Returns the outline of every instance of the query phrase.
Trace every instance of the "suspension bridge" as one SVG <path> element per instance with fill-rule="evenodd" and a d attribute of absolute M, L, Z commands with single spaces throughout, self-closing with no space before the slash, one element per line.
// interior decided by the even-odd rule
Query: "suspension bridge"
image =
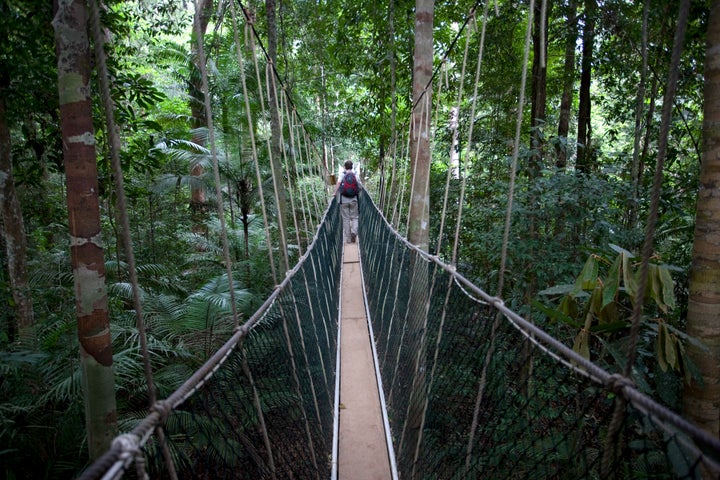
<path fill-rule="evenodd" d="M 639 392 L 626 378 L 602 370 L 504 306 L 501 300 L 483 292 L 446 264 L 409 245 L 386 221 L 366 194 L 362 194 L 359 245 L 363 284 L 340 289 L 342 277 L 349 281 L 351 262 L 344 264 L 340 216 L 335 201 L 328 210 L 311 247 L 260 310 L 200 370 L 170 397 L 155 404 L 150 415 L 133 430 L 118 437 L 109 451 L 86 470 L 81 478 L 121 478 L 124 473 L 137 471 L 138 478 L 312 478 L 701 478 L 719 473 L 720 442 Z M 346 399 L 339 392 L 340 380 L 354 365 L 339 365 L 340 334 L 352 314 L 342 315 L 342 309 L 367 314 L 375 352 L 369 365 L 383 389 L 378 404 L 387 408 L 373 420 L 340 433 L 345 414 L 352 415 L 357 400 L 378 398 L 372 389 L 356 391 Z M 338 465 L 357 451 L 365 451 L 360 463 L 338 477 Z M 356 440 L 381 424 L 381 445 Z M 622 423 L 611 425 L 614 402 L 623 399 Z M 362 476 L 377 462 L 385 462 L 386 476 Z M 358 308 L 357 299 L 341 304 L 341 295 L 365 292 Z M 417 295 L 417 282 L 428 287 Z M 352 341 L 362 342 L 362 333 Z"/>
<path fill-rule="evenodd" d="M 639 391 L 628 377 L 606 371 L 507 307 L 501 298 L 489 294 L 461 275 L 453 263 L 447 263 L 407 242 L 385 215 L 402 218 L 403 182 L 387 188 L 396 194 L 394 203 L 381 211 L 367 192 L 361 192 L 359 243 L 344 245 L 337 201 L 330 202 L 313 232 L 308 219 L 293 218 L 296 233 L 304 230 L 313 241 L 258 311 L 241 326 L 209 360 L 169 397 L 154 402 L 145 418 L 114 440 L 112 447 L 81 474 L 80 479 L 149 478 L 356 479 L 599 478 L 717 478 L 720 473 L 720 441 Z M 295 157 L 287 165 L 311 164 L 314 160 L 296 113 L 281 94 L 278 100 Z M 319 205 L 302 186 L 295 185 L 302 212 Z M 321 166 L 309 176 L 326 192 L 327 166 Z M 259 92 L 276 86 L 257 73 Z M 206 111 L 212 119 L 205 80 Z M 262 204 L 265 226 L 268 231 L 267 207 Z M 253 143 L 253 157 L 257 166 L 257 143 Z M 517 161 L 518 133 L 513 161 Z"/>

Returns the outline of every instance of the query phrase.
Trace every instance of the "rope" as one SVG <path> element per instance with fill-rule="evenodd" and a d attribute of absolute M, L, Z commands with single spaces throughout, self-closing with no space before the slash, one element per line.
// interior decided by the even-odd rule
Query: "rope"
<path fill-rule="evenodd" d="M 200 23 L 197 18 L 200 14 L 197 0 L 194 0 L 196 15 L 194 23 L 198 51 L 198 64 L 201 75 L 202 92 L 204 99 L 204 107 L 208 131 L 216 198 L 216 204 L 221 230 L 222 251 L 229 285 L 229 292 L 234 328 L 239 324 L 235 294 L 235 288 L 228 240 L 222 189 L 218 163 L 213 119 L 207 73 L 202 33 L 200 29 Z"/>
<path fill-rule="evenodd" d="M 627 360 L 623 372 L 625 377 L 630 379 L 637 354 L 637 346 L 643 312 L 649 265 L 653 250 L 655 228 L 657 221 L 663 177 L 663 168 L 666 155 L 673 105 L 679 73 L 679 65 L 682 52 L 690 5 L 689 0 L 682 0 L 680 4 L 667 84 L 667 90 L 663 100 L 656 166 L 654 177 L 651 201 L 646 228 L 637 288 L 637 293 L 633 307 L 629 340 L 627 348 Z M 625 403 L 624 397 L 617 397 L 616 403 L 605 446 L 602 465 L 602 471 L 607 474 L 615 454 L 615 447 L 611 443 L 617 441 L 619 430 L 624 421 Z"/>
<path fill-rule="evenodd" d="M 234 2 L 231 2 L 231 13 L 233 25 L 234 40 L 236 48 L 241 79 L 243 95 L 245 102 L 245 108 L 248 124 L 248 131 L 251 143 L 253 160 L 255 170 L 265 234 L 266 241 L 268 246 L 267 249 L 273 282 L 277 285 L 278 281 L 273 253 L 271 238 L 263 188 L 262 178 L 260 173 L 257 146 L 254 133 L 254 124 L 251 111 L 243 60 L 242 51 L 237 32 L 237 23 Z M 254 48 L 253 37 L 250 35 L 249 40 L 253 54 L 256 75 L 258 66 Z M 259 99 L 262 105 L 264 103 L 261 89 L 258 89 Z M 242 8 L 248 22 L 245 26 L 250 25 L 248 13 Z M 248 41 L 248 35 L 246 30 L 245 35 L 246 41 Z"/>
<path fill-rule="evenodd" d="M 115 107 L 110 91 L 110 83 L 104 47 L 104 38 L 101 31 L 101 26 L 98 2 L 93 0 L 88 3 L 90 11 L 90 21 L 94 42 L 94 51 L 97 64 L 99 82 L 108 135 L 111 160 L 114 174 L 114 180 L 117 198 L 116 202 L 120 218 L 121 234 L 128 265 L 129 278 L 132 291 L 132 295 L 144 372 L 148 393 L 148 399 L 150 406 L 156 402 L 156 393 L 148 345 L 136 265 L 127 210 L 127 202 L 124 186 L 124 176 L 119 155 L 120 149 L 120 140 L 114 119 Z M 173 460 L 168 447 L 162 427 L 158 426 L 156 430 L 160 446 L 167 468 L 169 477 L 173 480 L 177 479 Z M 143 458 L 139 450 L 133 458 Z M 142 462 L 136 462 L 139 466 Z"/>
<path fill-rule="evenodd" d="M 488 14 L 488 3 L 486 2 L 483 12 L 483 16 L 480 40 L 478 53 L 477 66 L 475 74 L 474 87 L 470 117 L 473 120 L 469 122 L 467 141 L 467 151 L 471 152 L 475 116 L 477 104 L 477 95 L 483 58 Z M 462 177 L 460 194 L 458 202 L 458 212 L 455 229 L 451 264 L 457 265 L 457 257 L 459 245 L 460 231 L 462 223 L 464 201 L 465 197 L 467 174 L 460 173 Z M 467 172 L 469 161 L 468 158 L 464 165 L 464 172 Z"/>
<path fill-rule="evenodd" d="M 282 149 L 282 126 L 278 124 L 280 138 L 276 140 L 274 132 L 268 136 L 266 142 L 268 150 L 268 156 L 271 167 L 271 175 L 273 183 L 273 192 L 276 204 L 277 214 L 278 229 L 280 236 L 282 257 L 284 261 L 284 267 L 283 271 L 286 272 L 290 269 L 287 247 L 286 228 L 286 218 L 284 218 L 285 210 L 284 204 L 285 196 L 283 192 L 285 188 L 282 178 L 278 178 L 278 173 L 275 168 L 275 163 L 281 160 L 274 157 L 273 144 L 275 140 Z M 268 98 L 271 122 L 271 127 L 273 123 L 273 116 L 278 116 L 277 121 L 280 122 L 277 90 L 275 82 L 275 75 L 271 74 L 275 71 L 272 59 L 268 59 L 265 69 L 265 86 L 267 90 L 266 94 Z M 258 81 L 261 86 L 259 77 Z"/>
<path fill-rule="evenodd" d="M 486 303 L 496 309 L 499 317 L 511 322 L 516 329 L 521 330 L 527 339 L 547 353 L 553 351 L 552 358 L 562 359 L 562 363 L 573 371 L 603 385 L 625 399 L 641 412 L 651 415 L 655 425 L 671 436 L 675 436 L 678 431 L 683 432 L 693 439 L 694 443 L 687 440 L 678 439 L 686 447 L 700 457 L 703 463 L 714 471 L 720 471 L 720 465 L 710 452 L 720 452 L 720 440 L 686 420 L 639 391 L 627 377 L 611 374 L 594 363 L 579 354 L 506 306 L 501 298 L 490 295 L 459 273 L 454 266 L 443 262 L 436 256 L 430 255 L 408 241 L 380 214 L 381 220 L 394 237 L 407 249 L 425 258 L 447 272 L 466 290 L 474 295 L 479 303 Z"/>
<path fill-rule="evenodd" d="M 522 74 L 519 94 L 515 136 L 511 164 L 510 180 L 508 190 L 508 199 L 503 236 L 500 265 L 498 276 L 497 296 L 501 298 L 503 290 L 508 247 L 514 195 L 515 181 L 519 152 L 525 96 L 525 91 L 527 75 L 527 70 L 534 11 L 534 0 L 530 0 L 528 10 L 528 21 L 526 31 Z"/>

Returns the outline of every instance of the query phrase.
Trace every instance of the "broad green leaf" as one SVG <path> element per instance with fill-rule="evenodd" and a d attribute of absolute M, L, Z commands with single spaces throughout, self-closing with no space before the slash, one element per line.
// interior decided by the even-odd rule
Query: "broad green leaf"
<path fill-rule="evenodd" d="M 563 299 L 557 309 L 567 317 L 574 319 L 578 318 L 578 311 L 579 311 L 577 303 L 573 297 L 567 294 Z"/>
<path fill-rule="evenodd" d="M 574 327 L 580 327 L 574 320 L 574 318 L 568 315 L 563 311 L 559 308 L 553 308 L 545 305 L 540 302 L 534 300 L 531 302 L 533 307 L 545 315 L 550 319 L 554 321 L 560 321 Z M 565 297 L 566 299 L 571 297 Z"/>
<path fill-rule="evenodd" d="M 603 308 L 615 300 L 616 295 L 619 288 L 620 280 L 620 272 L 622 257 L 622 253 L 616 257 L 616 258 L 609 272 L 604 286 L 602 305 Z"/>
<path fill-rule="evenodd" d="M 589 302 L 589 310 L 594 316 L 599 317 L 601 313 L 603 307 L 602 303 L 603 297 L 603 288 L 599 285 L 593 289 Z"/>
<path fill-rule="evenodd" d="M 663 372 L 666 372 L 668 366 L 665 360 L 664 349 L 666 344 L 665 339 L 667 333 L 664 322 L 658 322 L 658 335 L 656 341 L 656 356 L 660 367 Z"/>
<path fill-rule="evenodd" d="M 613 244 L 609 244 L 610 248 L 621 255 L 629 258 L 633 258 L 633 254 L 627 250 L 617 245 Z"/>
<path fill-rule="evenodd" d="M 636 296 L 637 290 L 637 285 L 635 277 L 633 274 L 630 260 L 631 256 L 622 253 L 622 270 L 623 280 L 624 286 L 629 296 L 634 300 Z"/>
<path fill-rule="evenodd" d="M 665 336 L 665 357 L 668 365 L 674 369 L 678 370 L 679 366 L 678 359 L 675 346 L 678 341 L 674 335 L 667 333 Z"/>
<path fill-rule="evenodd" d="M 589 334 L 586 329 L 582 329 L 578 334 L 575 339 L 573 347 L 573 351 L 574 351 L 588 360 L 590 358 L 589 341 Z"/>
<path fill-rule="evenodd" d="M 602 307 L 600 313 L 598 317 L 601 324 L 616 323 L 620 321 L 620 316 L 618 310 L 618 306 L 616 302 L 612 302 Z"/>
<path fill-rule="evenodd" d="M 670 309 L 674 309 L 676 305 L 675 301 L 674 292 L 674 282 L 670 273 L 669 269 L 665 265 L 659 267 L 660 281 L 662 284 L 662 296 L 664 304 L 668 306 Z"/>
<path fill-rule="evenodd" d="M 662 299 L 662 291 L 660 278 L 657 265 L 651 265 L 648 265 L 647 295 L 652 299 L 653 299 L 658 306 L 663 312 L 667 313 L 667 309 Z"/>
<path fill-rule="evenodd" d="M 567 294 L 572 293 L 575 286 L 572 284 L 563 284 L 550 287 L 539 292 L 540 295 L 563 295 Z"/>
<path fill-rule="evenodd" d="M 581 272 L 576 281 L 573 293 L 577 293 L 584 290 L 592 290 L 597 283 L 598 275 L 598 263 L 595 255 L 588 256 L 588 258 Z"/>

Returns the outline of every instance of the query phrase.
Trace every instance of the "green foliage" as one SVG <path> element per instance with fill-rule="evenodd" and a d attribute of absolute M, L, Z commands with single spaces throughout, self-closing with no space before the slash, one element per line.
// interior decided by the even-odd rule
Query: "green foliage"
<path fill-rule="evenodd" d="M 558 285 L 541 291 L 540 295 L 556 299 L 555 307 L 547 307 L 537 301 L 533 304 L 553 321 L 564 323 L 574 332 L 573 350 L 586 358 L 596 361 L 608 361 L 608 353 L 614 360 L 613 370 L 622 370 L 626 362 L 626 353 L 620 345 L 626 345 L 630 331 L 630 323 L 633 308 L 637 300 L 640 269 L 630 252 L 618 246 L 610 245 L 615 258 L 596 254 L 589 255 L 580 273 L 573 284 Z M 672 311 L 676 306 L 671 268 L 665 264 L 649 263 L 640 337 L 637 348 L 641 350 L 639 358 L 653 357 L 661 372 L 674 371 L 683 375 L 688 382 L 694 368 L 685 352 L 685 342 L 696 342 L 673 325 Z M 641 377 L 652 374 L 652 365 L 639 366 L 633 371 Z M 640 379 L 643 384 L 648 379 Z"/>

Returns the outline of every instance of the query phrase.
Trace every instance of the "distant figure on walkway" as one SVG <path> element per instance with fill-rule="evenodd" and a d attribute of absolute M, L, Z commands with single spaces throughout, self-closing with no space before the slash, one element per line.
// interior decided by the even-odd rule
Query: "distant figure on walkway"
<path fill-rule="evenodd" d="M 361 182 L 353 171 L 353 161 L 347 160 L 344 165 L 345 169 L 340 178 L 336 186 L 335 194 L 340 193 L 339 199 L 343 221 L 343 227 L 344 241 L 347 243 L 355 243 L 358 231 L 358 196 L 359 192 L 363 187 Z"/>

